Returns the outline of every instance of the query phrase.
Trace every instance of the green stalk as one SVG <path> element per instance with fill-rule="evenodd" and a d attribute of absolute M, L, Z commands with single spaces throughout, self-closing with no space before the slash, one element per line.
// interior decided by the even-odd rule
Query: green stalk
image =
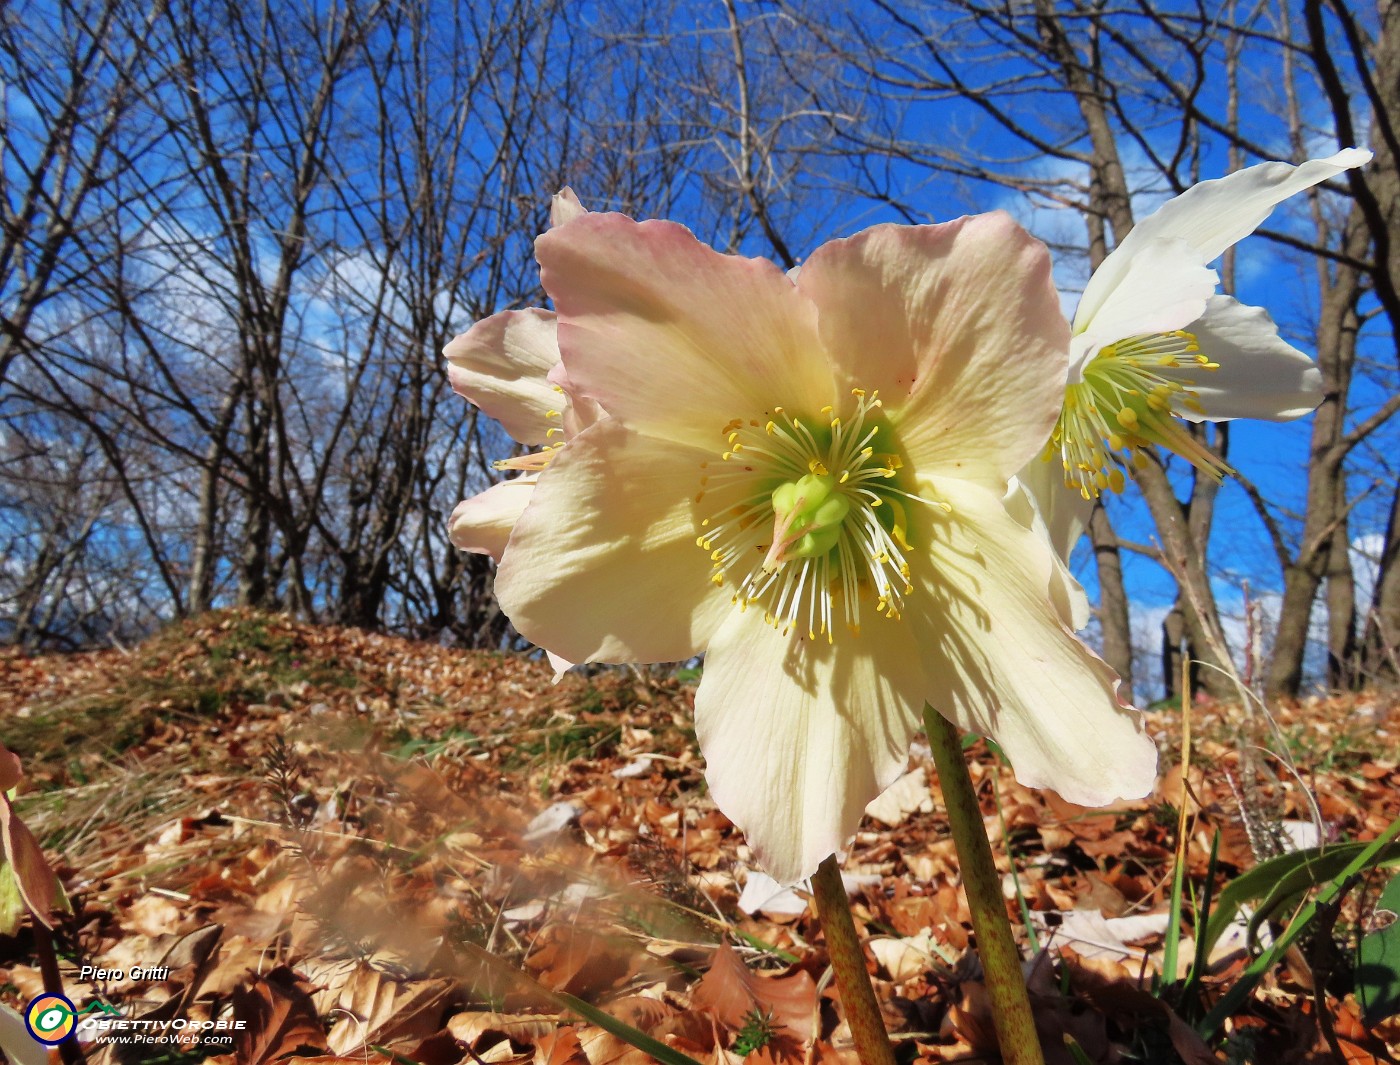
<path fill-rule="evenodd" d="M 1044 1065 L 1022 971 L 983 820 L 956 728 L 927 704 L 924 710 L 925 727 L 933 754 L 958 856 L 1002 1057 L 1006 1065 Z"/>
<path fill-rule="evenodd" d="M 811 880 L 818 915 L 847 1020 L 861 1065 L 894 1065 L 894 1055 L 869 976 L 850 910 L 849 900 L 842 881 L 838 862 L 833 854 L 823 861 Z"/>

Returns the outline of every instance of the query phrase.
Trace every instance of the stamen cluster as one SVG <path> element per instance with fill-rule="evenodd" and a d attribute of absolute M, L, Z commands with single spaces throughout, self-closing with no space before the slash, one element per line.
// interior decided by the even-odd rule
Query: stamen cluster
<path fill-rule="evenodd" d="M 727 444 L 718 467 L 703 463 L 697 504 L 713 493 L 731 504 L 701 520 L 696 544 L 711 554 L 714 584 L 733 583 L 733 601 L 742 610 L 761 604 L 768 622 L 786 633 L 805 623 L 808 640 L 823 634 L 832 643 L 835 615 L 841 613 L 849 630 L 859 633 L 862 596 L 873 598 L 876 612 L 898 619 L 904 596 L 911 592 L 907 511 L 903 499 L 924 502 L 897 484 L 903 463 L 876 393 L 853 389 L 854 409 L 844 418 L 831 406 L 822 407 L 819 421 L 775 407 L 760 419 L 734 419 L 722 428 Z"/>
<path fill-rule="evenodd" d="M 1154 443 L 1175 452 L 1218 481 L 1230 468 L 1180 424 L 1173 415 L 1177 407 L 1203 414 L 1192 378 L 1178 376 L 1178 370 L 1213 371 L 1220 367 L 1201 353 L 1195 336 L 1183 330 L 1166 333 L 1134 336 L 1103 347 L 1084 368 L 1082 380 L 1068 386 L 1062 411 L 1042 458 L 1048 461 L 1059 452 L 1067 487 L 1077 489 L 1084 499 L 1094 499 L 1103 491 L 1123 492 L 1126 474 L 1147 464 L 1144 449 Z"/>

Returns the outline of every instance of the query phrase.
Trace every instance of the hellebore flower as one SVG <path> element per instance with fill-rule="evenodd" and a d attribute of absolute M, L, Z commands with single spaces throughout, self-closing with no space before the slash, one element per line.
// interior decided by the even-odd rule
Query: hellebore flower
<path fill-rule="evenodd" d="M 1090 805 L 1147 793 L 1157 756 L 1137 713 L 1117 699 L 1118 678 L 1070 630 L 1076 607 L 1073 585 L 1010 477 L 1041 449 L 1058 416 L 1070 345 L 1042 246 L 1001 213 L 923 227 L 881 226 L 817 249 L 794 279 L 768 261 L 718 254 L 673 223 L 586 213 L 536 242 L 543 282 L 557 309 L 557 339 L 572 400 L 595 402 L 605 415 L 568 438 L 539 473 L 501 555 L 495 593 L 521 634 L 571 661 L 676 661 L 707 653 L 694 713 L 711 793 L 774 877 L 787 884 L 807 876 L 855 830 L 865 805 L 901 773 L 926 700 L 963 727 L 996 737 L 1024 782 Z"/>
<path fill-rule="evenodd" d="M 1089 502 L 1104 490 L 1122 491 L 1125 472 L 1146 462 L 1142 449 L 1153 443 L 1171 450 L 1217 480 L 1230 470 L 1176 421 L 1226 420 L 1243 417 L 1285 421 L 1310 413 L 1321 400 L 1321 375 L 1310 358 L 1281 339 L 1267 312 L 1215 294 L 1219 276 L 1206 265 L 1258 227 L 1282 200 L 1371 159 L 1371 152 L 1353 148 L 1297 165 L 1269 161 L 1192 187 L 1137 224 L 1091 275 L 1072 323 L 1070 371 L 1063 409 L 1045 451 L 1045 458 L 1060 457 L 1065 485 Z M 1088 508 L 1047 497 L 1048 478 L 1029 469 L 1023 475 L 1045 507 L 1058 544 L 1073 546 Z"/>

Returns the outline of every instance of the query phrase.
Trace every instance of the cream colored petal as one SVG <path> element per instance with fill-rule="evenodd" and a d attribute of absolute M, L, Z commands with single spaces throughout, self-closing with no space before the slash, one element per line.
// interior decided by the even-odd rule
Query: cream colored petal
<path fill-rule="evenodd" d="M 465 551 L 488 555 L 499 563 L 515 524 L 532 498 L 538 474 L 526 474 L 494 485 L 482 492 L 459 503 L 449 519 L 449 538 L 455 547 Z"/>
<path fill-rule="evenodd" d="M 760 610 L 732 614 L 712 639 L 696 699 L 696 731 L 706 762 L 706 779 L 717 807 L 741 828 L 764 870 L 786 886 L 811 875 L 824 858 L 840 849 L 857 828 L 866 805 L 897 778 L 906 766 L 910 740 L 919 723 L 925 680 L 910 629 L 895 621 L 876 617 L 857 638 L 843 633 L 834 645 L 781 634 L 765 623 Z"/>
<path fill-rule="evenodd" d="M 796 413 L 815 414 L 834 397 L 830 370 L 816 335 L 815 310 L 774 263 L 721 254 L 703 245 L 684 227 L 665 221 L 636 222 L 619 214 L 590 213 L 539 237 L 536 246 L 543 282 L 559 313 L 561 349 L 571 384 L 578 393 L 596 399 L 609 414 L 638 431 L 719 453 L 725 448 L 726 427 L 735 419 L 766 421 L 776 404 Z"/>
<path fill-rule="evenodd" d="M 838 371 L 841 387 L 879 390 L 907 461 L 923 473 L 940 473 L 1002 484 L 1042 448 L 1053 427 L 1063 398 L 1069 336 L 1051 276 L 1048 250 L 1001 211 L 928 226 L 878 225 L 855 236 L 823 245 L 805 263 L 796 285 L 816 302 L 822 339 Z"/>
<path fill-rule="evenodd" d="M 1160 239 L 1182 239 L 1192 247 L 1197 264 L 1206 265 L 1262 224 L 1279 202 L 1343 172 L 1371 161 L 1372 152 L 1351 147 L 1326 158 L 1310 160 L 1298 166 L 1280 162 L 1267 162 L 1246 168 L 1221 178 L 1199 182 L 1139 222 L 1095 271 L 1087 285 L 1075 317 L 1075 332 L 1081 332 L 1085 323 L 1094 318 L 1128 271 L 1134 258 Z"/>
<path fill-rule="evenodd" d="M 971 484 L 942 479 L 929 488 L 953 508 L 946 517 L 935 517 L 924 564 L 914 570 L 915 589 L 904 619 L 915 628 L 929 683 L 929 702 L 959 727 L 993 737 L 1007 753 L 1021 784 L 1052 789 L 1073 802 L 1093 806 L 1148 794 L 1154 782 L 1158 751 L 1144 729 L 1142 714 L 1118 700 L 1118 676 L 1074 635 L 1046 589 L 1054 583 L 1057 560 L 1047 539 L 1015 519 L 992 492 Z"/>
<path fill-rule="evenodd" d="M 546 650 L 546 657 L 549 664 L 554 671 L 553 683 L 557 684 L 568 670 L 572 668 L 576 664 L 550 651 Z"/>
<path fill-rule="evenodd" d="M 579 393 L 569 380 L 566 368 L 561 360 L 548 374 L 549 383 L 562 389 L 564 406 L 562 414 L 563 438 L 567 441 L 603 417 L 605 413 L 596 401 Z"/>
<path fill-rule="evenodd" d="M 565 186 L 551 198 L 551 227 L 558 227 L 589 212 L 582 204 L 572 188 Z"/>
<path fill-rule="evenodd" d="M 604 419 L 568 442 L 541 475 L 528 508 L 517 521 L 496 578 L 496 595 L 509 619 L 526 638 L 572 662 L 677 661 L 699 654 L 730 607 L 730 593 L 712 585 L 710 556 L 694 543 L 699 527 L 693 497 L 698 488 L 704 452 L 635 434 L 612 419 Z"/>
<path fill-rule="evenodd" d="M 1264 309 L 1243 305 L 1228 297 L 1216 296 L 1209 301 L 1205 315 L 1188 328 L 1196 336 L 1203 354 L 1220 365 L 1216 371 L 1185 369 L 1173 371 L 1172 376 L 1187 377 L 1202 409 L 1198 412 L 1178 405 L 1177 413 L 1191 421 L 1249 418 L 1278 421 L 1300 418 L 1315 409 L 1323 398 L 1321 371 L 1310 357 L 1283 341 L 1270 317 Z"/>
<path fill-rule="evenodd" d="M 1036 458 L 1010 483 L 1002 502 L 1016 521 L 1049 541 L 1054 551 L 1055 564 L 1048 592 L 1063 620 L 1075 631 L 1083 629 L 1089 622 L 1091 613 L 1087 597 L 1080 583 L 1073 576 L 1067 564 L 1074 547 L 1086 528 L 1093 504 L 1076 491 L 1065 487 L 1059 462 L 1045 462 Z"/>
<path fill-rule="evenodd" d="M 497 420 L 514 440 L 524 444 L 543 444 L 548 438 L 548 429 L 560 426 L 559 418 L 547 417 L 548 412 L 560 408 L 561 398 L 546 379 L 550 369 L 560 361 L 554 314 L 538 308 L 500 312 L 481 321 L 449 343 L 442 352 L 449 362 L 449 379 L 454 390 Z"/>
<path fill-rule="evenodd" d="M 1185 328 L 1204 313 L 1209 298 L 1218 285 L 1218 274 L 1202 264 L 1193 248 L 1184 240 L 1159 240 L 1149 244 L 1133 259 L 1120 281 L 1091 319 L 1084 320 L 1082 309 L 1077 313 L 1069 379 L 1072 384 L 1081 380 L 1083 367 L 1104 346 L 1135 336 L 1169 332 Z"/>

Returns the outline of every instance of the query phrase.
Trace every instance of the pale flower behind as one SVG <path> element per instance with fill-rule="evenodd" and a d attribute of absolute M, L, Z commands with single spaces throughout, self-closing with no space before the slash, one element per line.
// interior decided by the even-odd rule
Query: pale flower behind
<path fill-rule="evenodd" d="M 715 253 L 678 225 L 586 213 L 542 236 L 537 245 L 569 402 L 597 404 L 593 423 L 577 426 L 501 510 L 497 598 L 521 634 L 571 661 L 672 661 L 708 655 L 696 700 L 696 727 L 716 805 L 743 829 L 763 866 L 784 884 L 806 876 L 853 833 L 865 805 L 901 773 L 926 700 L 966 729 L 996 737 L 1024 782 L 1090 805 L 1145 794 L 1152 785 L 1157 754 L 1136 712 L 1119 702 L 1115 674 L 1072 635 L 1083 604 L 1020 490 L 1006 482 L 1044 444 L 1058 416 L 1070 345 L 1043 247 L 1002 214 L 925 227 L 882 226 L 817 249 L 794 280 L 771 263 Z M 510 386 L 519 406 L 537 410 L 546 393 L 524 388 L 556 349 L 543 341 L 517 345 L 507 320 L 459 344 L 454 361 L 483 367 L 510 348 L 532 367 Z M 497 402 L 509 373 L 492 370 L 493 391 L 470 381 L 461 388 Z M 490 523 L 473 518 L 458 523 L 474 535 Z M 520 335 L 547 322 L 532 316 Z"/>
<path fill-rule="evenodd" d="M 1271 161 L 1193 186 L 1138 223 L 1091 275 L 1074 316 L 1064 407 L 1044 456 L 1060 458 L 1061 472 L 1033 463 L 1021 475 L 1043 507 L 1058 546 L 1066 553 L 1083 528 L 1090 502 L 1104 490 L 1121 491 L 1132 468 L 1146 461 L 1141 449 L 1156 444 L 1177 453 L 1214 478 L 1230 470 L 1177 421 L 1227 420 L 1244 417 L 1278 421 L 1302 417 L 1321 401 L 1321 377 L 1312 359 L 1282 340 L 1267 312 L 1215 293 L 1219 276 L 1207 265 L 1261 225 L 1280 201 L 1370 160 L 1371 152 L 1353 148 L 1296 166 Z M 1058 489 L 1061 480 L 1079 496 L 1079 503 Z"/>
<path fill-rule="evenodd" d="M 488 555 L 499 562 L 514 524 L 527 505 L 539 474 L 568 439 L 601 416 L 595 404 L 571 395 L 560 359 L 555 314 L 542 309 L 530 308 L 493 314 L 458 336 L 443 349 L 452 388 L 498 422 L 515 441 L 541 450 L 495 464 L 499 469 L 522 471 L 520 475 L 499 483 L 457 505 L 449 521 L 449 538 L 458 549 Z M 551 224 L 556 227 L 588 213 L 572 190 L 566 187 L 551 199 Z"/>

